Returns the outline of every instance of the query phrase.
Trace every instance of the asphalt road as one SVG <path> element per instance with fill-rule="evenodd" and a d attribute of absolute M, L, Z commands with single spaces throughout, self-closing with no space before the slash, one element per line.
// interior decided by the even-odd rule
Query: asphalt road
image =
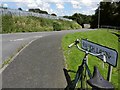
<path fill-rule="evenodd" d="M 0 38 L 0 41 L 2 41 L 2 50 L 1 49 L 0 47 L 0 51 L 2 51 L 2 62 L 3 61 L 7 60 L 8 58 L 12 56 L 17 52 L 18 52 L 19 48 L 22 48 L 20 47 L 24 46 L 30 42 L 36 39 L 44 37 L 49 35 L 62 34 L 76 32 L 82 31 L 86 31 L 86 29 L 83 29 L 79 30 L 74 30 L 66 31 L 68 30 L 64 31 L 59 31 L 55 32 L 57 31 L 51 32 L 40 32 L 26 33 L 21 33 L 7 34 L 2 34 L 2 38 Z"/>
<path fill-rule="evenodd" d="M 3 40 L 4 43 L 8 43 L 7 40 L 12 42 L 13 48 L 17 48 L 16 42 L 17 43 L 20 45 L 22 44 L 20 43 L 27 43 L 36 38 L 36 40 L 34 41 L 19 54 L 9 65 L 2 73 L 2 88 L 63 88 L 67 85 L 66 84 L 65 78 L 63 73 L 64 61 L 63 55 L 61 47 L 61 42 L 62 36 L 66 34 L 66 33 L 70 33 L 82 31 L 87 31 L 83 29 L 82 30 L 70 31 L 51 32 L 34 33 L 30 33 L 22 34 L 22 36 L 18 34 L 13 35 L 13 37 L 7 38 L 5 40 Z M 2 35 L 5 37 L 7 37 L 7 34 L 6 36 Z M 10 35 L 12 35 L 11 33 Z M 16 44 L 13 44 L 14 43 Z"/>
<path fill-rule="evenodd" d="M 3 34 L 1 40 L 2 38 L 2 61 L 8 60 L 7 59 L 15 54 L 18 50 L 20 48 L 23 46 L 24 46 L 30 42 L 35 39 L 44 37 L 45 36 L 49 35 L 48 31 L 47 33 L 42 32 L 44 33 L 22 33 L 8 34 Z"/>

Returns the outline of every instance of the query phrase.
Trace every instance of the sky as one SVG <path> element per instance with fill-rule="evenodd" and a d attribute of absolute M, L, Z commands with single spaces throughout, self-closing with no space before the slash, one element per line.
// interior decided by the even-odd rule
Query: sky
<path fill-rule="evenodd" d="M 1 2 L 0 0 L 0 5 L 4 5 L 2 6 L 7 7 L 12 9 L 16 9 L 21 8 L 26 11 L 28 11 L 28 9 L 33 8 L 39 8 L 40 10 L 44 10 L 48 12 L 50 14 L 54 13 L 58 16 L 66 16 L 64 15 L 70 16 L 74 14 L 75 13 L 81 13 L 86 15 L 90 15 L 94 14 L 96 9 L 97 9 L 98 5 L 101 0 L 26 0 L 28 1 L 24 0 L 2 0 Z"/>

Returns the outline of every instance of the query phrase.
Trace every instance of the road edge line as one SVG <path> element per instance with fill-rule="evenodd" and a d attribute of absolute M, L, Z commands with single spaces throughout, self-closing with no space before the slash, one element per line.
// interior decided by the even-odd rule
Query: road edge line
<path fill-rule="evenodd" d="M 19 51 L 14 55 L 13 56 L 8 64 L 7 64 L 2 68 L 0 70 L 0 74 L 4 71 L 15 58 L 26 48 L 32 43 L 38 39 L 40 38 L 37 38 L 31 41 L 27 44 Z"/>

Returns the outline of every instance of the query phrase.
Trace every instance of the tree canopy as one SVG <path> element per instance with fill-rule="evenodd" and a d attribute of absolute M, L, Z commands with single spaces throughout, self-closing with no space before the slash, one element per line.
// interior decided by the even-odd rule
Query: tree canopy
<path fill-rule="evenodd" d="M 100 4 L 98 8 L 96 9 L 95 13 L 96 14 L 92 16 L 91 26 L 92 28 L 96 28 L 98 25 L 98 16 L 100 13 L 100 23 L 99 21 L 100 26 L 104 25 L 109 26 L 120 26 L 120 1 L 118 2 L 100 2 Z"/>
<path fill-rule="evenodd" d="M 53 16 L 58 16 L 54 13 L 50 14 Z"/>
<path fill-rule="evenodd" d="M 48 14 L 48 12 L 46 11 L 41 10 L 38 8 L 34 9 L 29 9 L 30 12 L 32 12 L 44 14 Z"/>
<path fill-rule="evenodd" d="M 18 10 L 22 11 L 22 8 L 18 8 Z"/>
<path fill-rule="evenodd" d="M 89 15 L 85 15 L 78 13 L 76 13 L 71 16 L 64 16 L 64 18 L 66 18 L 71 19 L 75 21 L 79 24 L 83 26 L 83 24 L 89 24 L 91 20 L 91 16 Z"/>

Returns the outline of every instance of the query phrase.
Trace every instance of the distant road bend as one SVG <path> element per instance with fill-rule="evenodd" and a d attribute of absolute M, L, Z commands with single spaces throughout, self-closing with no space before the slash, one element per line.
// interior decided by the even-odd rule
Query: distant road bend
<path fill-rule="evenodd" d="M 3 61 L 16 51 L 21 45 L 24 45 L 32 41 L 34 41 L 22 51 L 9 65 L 2 73 L 2 88 L 63 88 L 67 85 L 66 84 L 65 78 L 63 72 L 64 63 L 64 59 L 61 46 L 61 42 L 62 36 L 68 33 L 78 32 L 82 31 L 93 30 L 91 29 L 83 29 L 79 30 L 76 30 L 52 32 L 45 32 L 31 33 L 7 34 L 3 35 L 3 52 L 2 50 L 3 56 Z"/>

